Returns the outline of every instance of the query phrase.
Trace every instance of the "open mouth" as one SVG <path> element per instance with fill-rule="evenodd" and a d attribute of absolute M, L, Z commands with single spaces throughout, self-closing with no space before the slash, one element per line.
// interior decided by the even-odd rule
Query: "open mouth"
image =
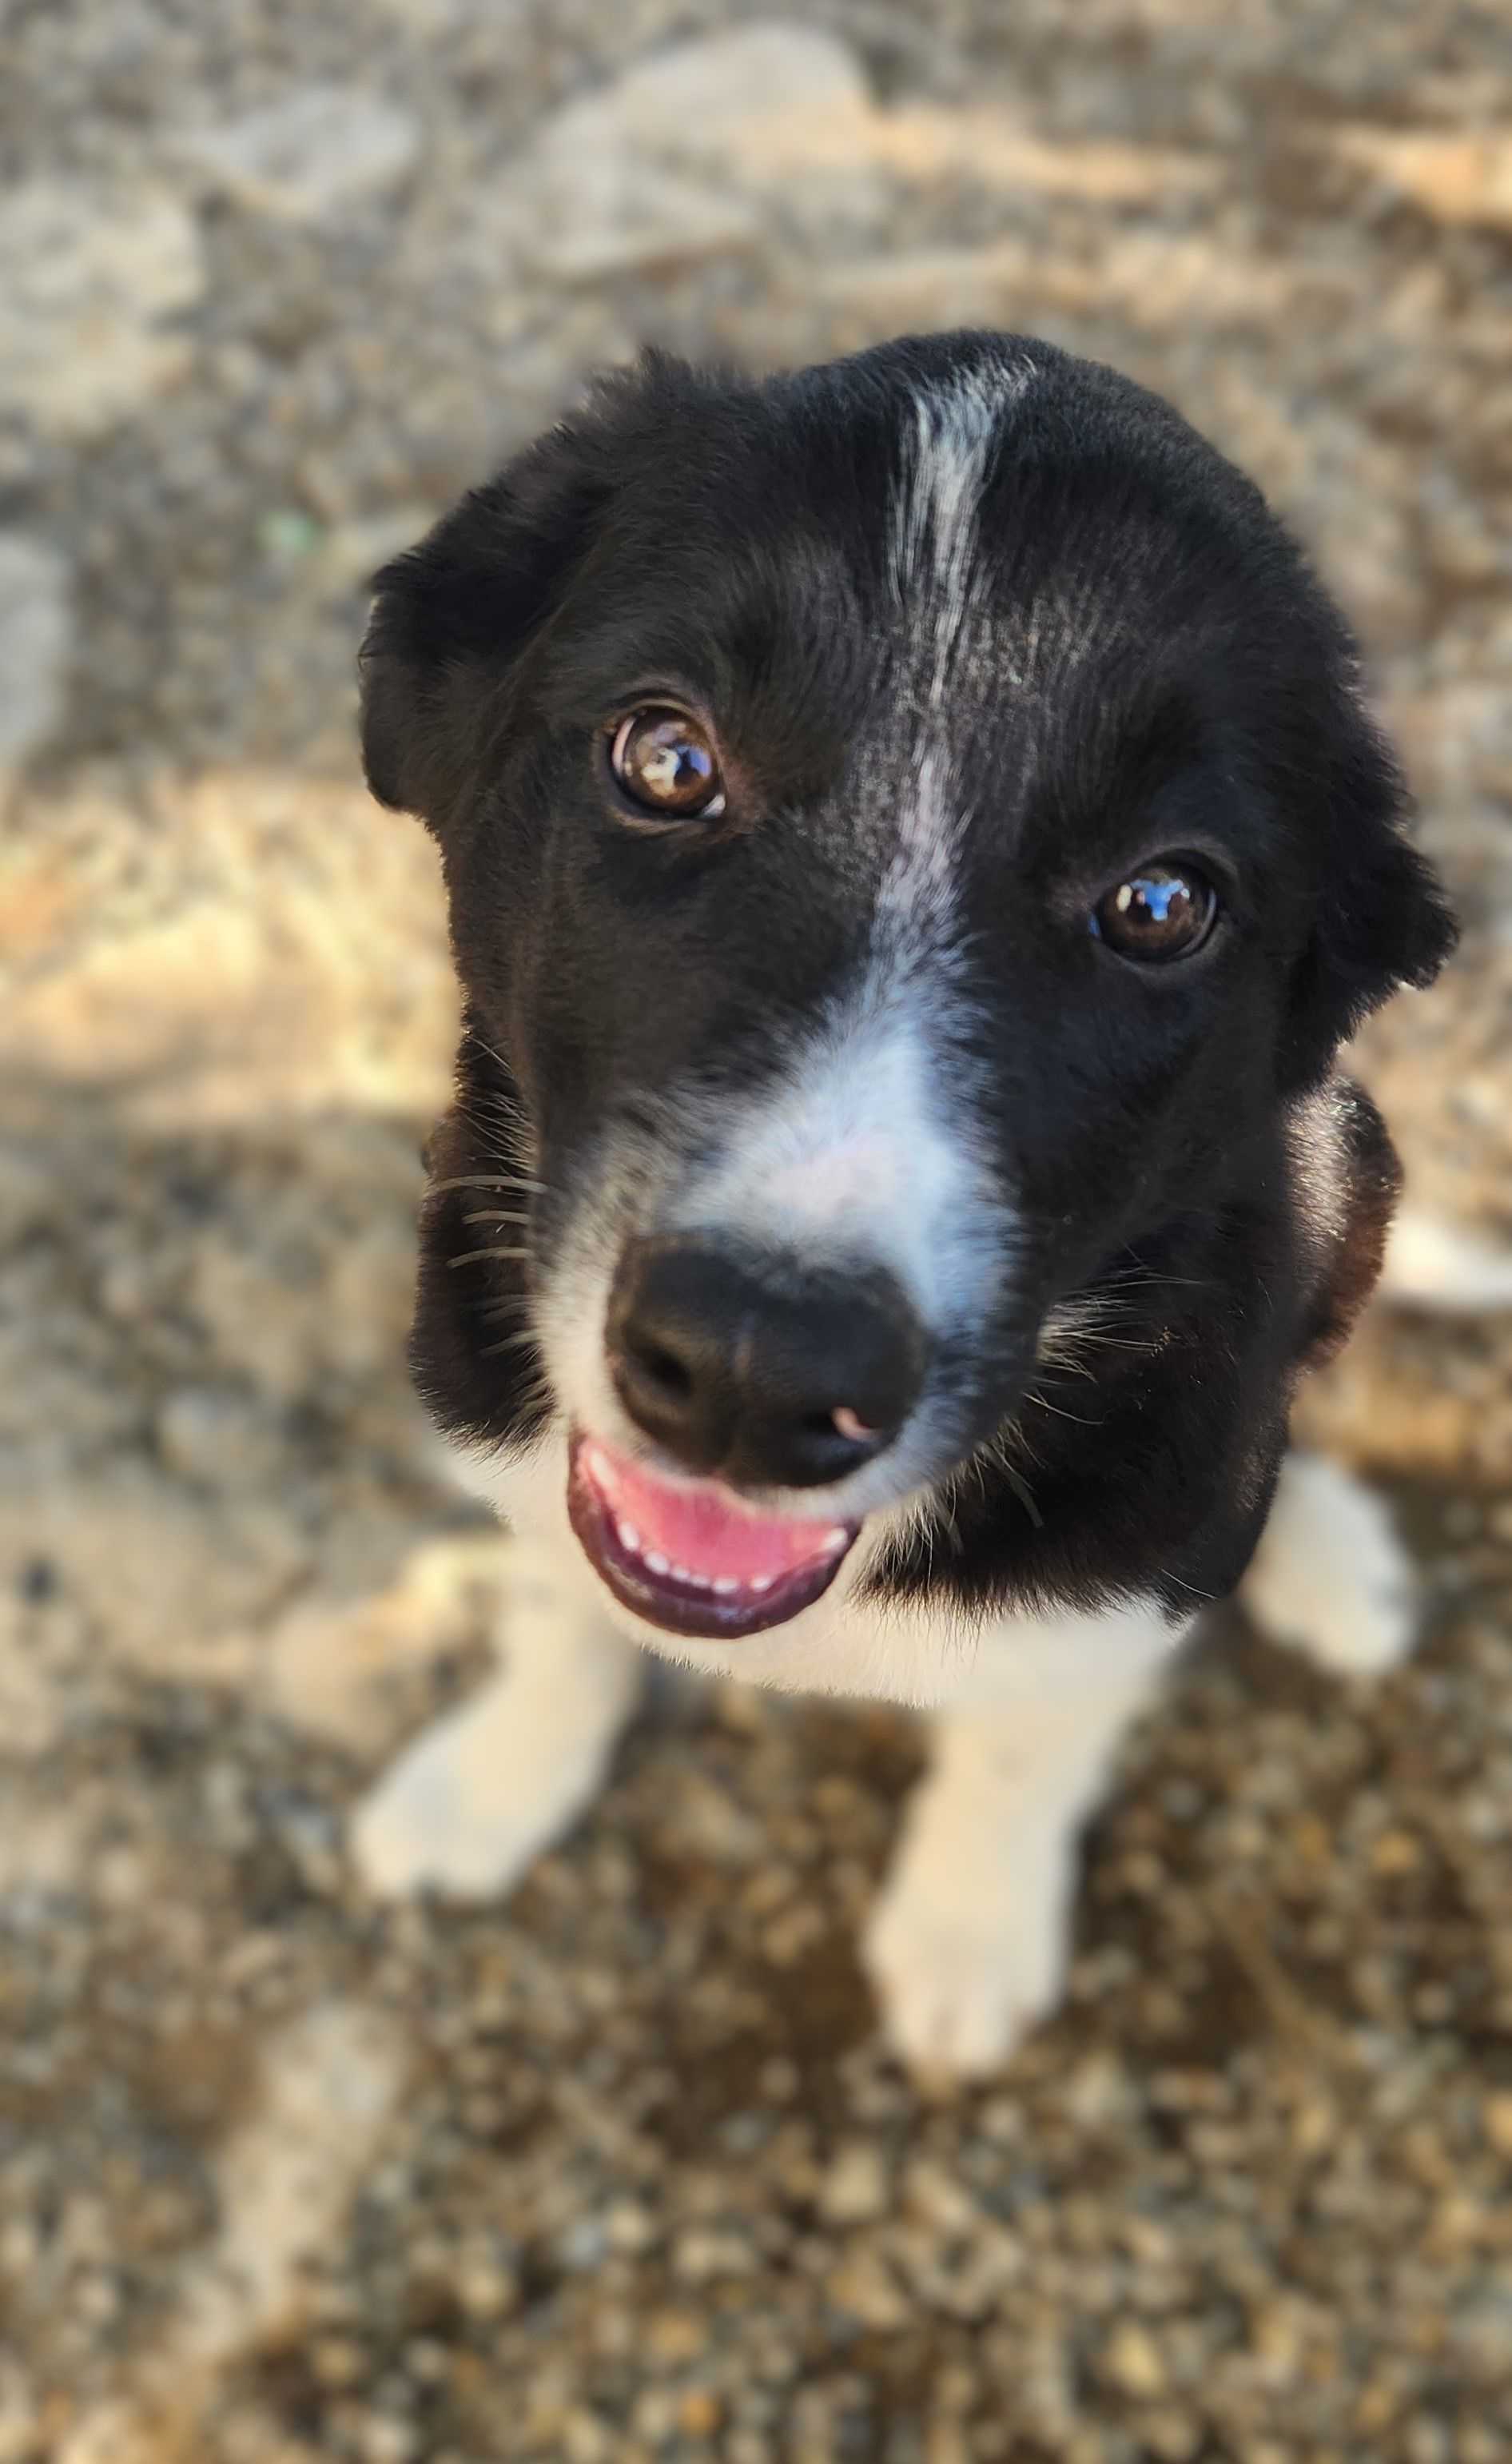
<path fill-rule="evenodd" d="M 669 1481 L 581 1434 L 571 1448 L 567 1502 L 573 1529 L 589 1560 L 617 1599 L 635 1614 L 670 1633 L 712 1639 L 733 1639 L 783 1623 L 812 1603 L 829 1587 L 859 1532 L 859 1524 L 762 1513 L 716 1480 Z"/>

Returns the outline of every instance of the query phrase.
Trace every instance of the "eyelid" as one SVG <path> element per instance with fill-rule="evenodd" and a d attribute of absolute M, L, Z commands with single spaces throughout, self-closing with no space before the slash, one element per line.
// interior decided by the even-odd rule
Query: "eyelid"
<path fill-rule="evenodd" d="M 626 717 L 632 717 L 651 709 L 664 709 L 696 722 L 718 742 L 720 732 L 711 704 L 702 693 L 684 681 L 665 676 L 647 678 L 618 693 L 605 709 L 599 724 L 612 736 Z"/>

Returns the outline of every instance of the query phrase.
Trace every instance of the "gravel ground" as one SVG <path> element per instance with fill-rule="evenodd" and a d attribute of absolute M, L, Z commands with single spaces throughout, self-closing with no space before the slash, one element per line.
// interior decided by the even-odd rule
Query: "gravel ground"
<path fill-rule="evenodd" d="M 368 806 L 353 781 L 351 661 L 370 566 L 568 399 L 589 366 L 650 340 L 764 365 L 929 323 L 1000 321 L 1110 359 L 1172 394 L 1288 511 L 1358 621 L 1470 932 L 1452 979 L 1372 1029 L 1360 1059 L 1398 1130 L 1419 1215 L 1475 1238 L 1512 1238 L 1512 55 L 1494 9 L 1181 0 L 944 0 L 931 12 L 843 0 L 784 30 L 737 6 L 646 0 L 222 0 L 208 8 L 8 0 L 0 105 L 0 2464 L 1497 2464 L 1512 2453 L 1512 1392 L 1509 1320 L 1382 1309 L 1304 1409 L 1309 1434 L 1391 1488 L 1425 1574 L 1423 1649 L 1377 1689 L 1329 1684 L 1220 1620 L 1129 1752 L 1087 1849 L 1068 2000 L 988 2089 L 929 2104 L 880 2056 L 851 1945 L 918 1754 L 909 1726 L 660 1682 L 594 1817 L 504 1911 L 374 1910 L 343 1859 L 345 1811 L 401 1737 L 473 1681 L 488 1653 L 501 1545 L 441 1487 L 401 1370 L 420 1137 L 442 1098 L 451 1011 L 433 866 L 421 832 Z"/>

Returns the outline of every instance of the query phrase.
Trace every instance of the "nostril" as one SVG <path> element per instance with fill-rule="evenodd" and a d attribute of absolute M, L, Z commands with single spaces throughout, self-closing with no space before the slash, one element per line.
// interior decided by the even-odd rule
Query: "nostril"
<path fill-rule="evenodd" d="M 668 1350 L 658 1346 L 649 1346 L 635 1350 L 632 1362 L 643 1380 L 657 1391 L 668 1402 L 686 1402 L 693 1392 L 693 1379 L 686 1364 Z"/>

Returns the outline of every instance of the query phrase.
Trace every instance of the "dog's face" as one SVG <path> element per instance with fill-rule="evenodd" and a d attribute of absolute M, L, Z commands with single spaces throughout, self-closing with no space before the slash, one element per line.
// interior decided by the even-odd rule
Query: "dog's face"
<path fill-rule="evenodd" d="M 463 1094 L 505 1108 L 450 1136 L 428 1231 L 476 1282 L 475 1347 L 496 1362 L 497 1409 L 427 1382 L 444 1419 L 523 1441 L 548 1410 L 569 1436 L 572 1524 L 621 1609 L 651 1632 L 729 1639 L 799 1617 L 836 1578 L 862 1527 L 885 1532 L 997 1438 L 1090 1293 L 1158 1227 L 1214 1207 L 1271 1153 L 1282 1104 L 1324 1074 L 1339 1038 L 1394 983 L 1433 973 L 1449 932 L 1421 863 L 1398 833 L 1399 781 L 1356 698 L 1348 638 L 1251 487 L 1150 396 L 1043 346 L 979 335 L 899 346 L 757 388 L 655 363 L 557 431 L 385 573 L 366 654 L 365 758 L 378 794 L 425 814 L 441 840 L 470 1024 Z"/>

